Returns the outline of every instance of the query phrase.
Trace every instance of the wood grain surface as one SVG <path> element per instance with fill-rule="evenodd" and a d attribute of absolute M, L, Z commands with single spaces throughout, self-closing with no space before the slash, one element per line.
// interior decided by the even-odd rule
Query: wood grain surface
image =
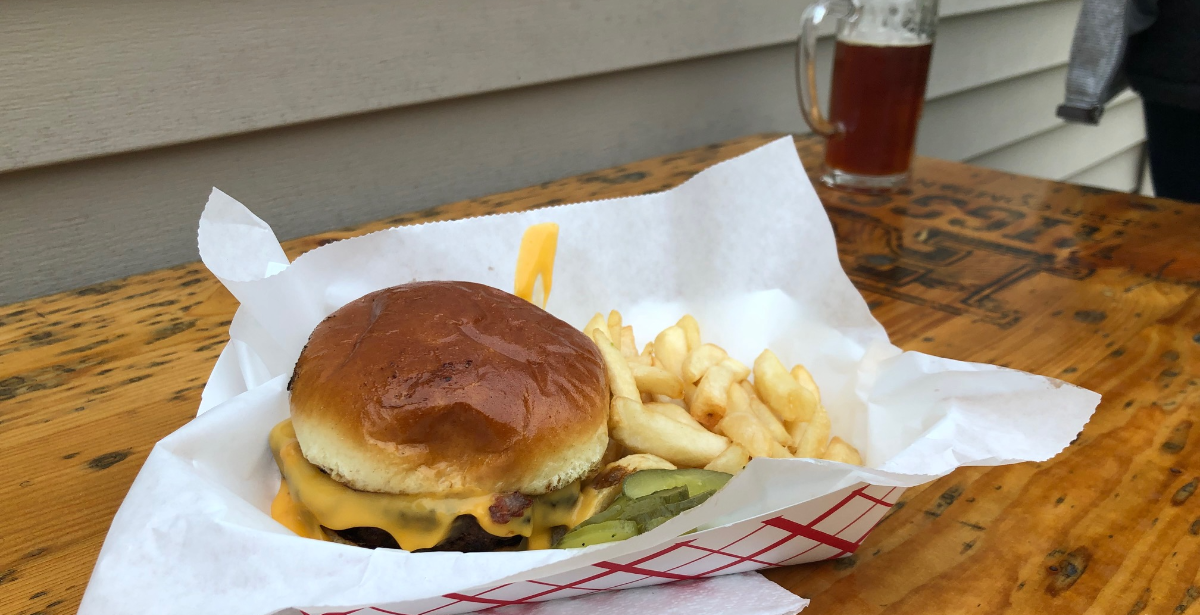
<path fill-rule="evenodd" d="M 892 197 L 857 196 L 819 189 L 835 228 L 844 267 L 898 346 L 959 359 L 990 362 L 1056 377 L 1099 391 L 1105 400 L 1078 440 L 1048 463 L 964 469 L 923 487 L 909 490 L 853 557 L 772 571 L 766 576 L 814 602 L 806 613 L 1200 613 L 1200 501 L 1200 435 L 1193 435 L 1200 394 L 1200 206 L 1052 183 L 943 161 L 918 159 L 912 194 Z M 24 615 L 74 612 L 112 516 L 154 442 L 193 417 L 203 384 L 224 342 L 236 302 L 201 266 L 194 263 L 0 308 L 0 503 L 6 517 L 0 533 L 0 612 Z M 761 135 L 286 243 L 290 257 L 333 240 L 389 226 L 657 191 L 675 186 L 705 167 L 761 145 L 774 137 Z M 807 166 L 814 169 L 821 152 L 817 140 L 796 141 Z"/>

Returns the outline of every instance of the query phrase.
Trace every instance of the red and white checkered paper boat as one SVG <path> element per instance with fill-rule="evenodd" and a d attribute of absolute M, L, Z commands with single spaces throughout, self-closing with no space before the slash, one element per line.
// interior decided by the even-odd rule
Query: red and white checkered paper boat
<path fill-rule="evenodd" d="M 240 301 L 227 344 L 207 384 L 199 417 L 155 446 L 114 520 L 80 608 L 83 615 L 118 612 L 264 614 L 294 608 L 309 614 L 390 613 L 443 615 L 827 559 L 852 553 L 904 490 L 962 466 L 1049 459 L 1078 433 L 1100 399 L 1093 393 L 1050 379 L 1001 368 L 902 352 L 893 346 L 839 265 L 832 227 L 787 138 L 702 172 L 676 189 L 650 195 L 394 229 L 325 245 L 289 263 L 270 228 L 239 203 L 215 190 L 200 222 L 201 258 Z M 269 429 L 289 414 L 285 382 L 308 335 L 324 315 L 368 292 L 417 279 L 467 280 L 510 288 L 520 237 L 529 224 L 557 221 L 561 231 L 549 311 L 578 326 L 597 311 L 618 308 L 639 333 L 657 332 L 688 311 L 698 318 L 705 336 L 746 362 L 768 347 L 789 364 L 806 364 L 820 386 L 834 432 L 861 450 L 868 468 L 814 460 L 756 459 L 709 500 L 641 536 L 585 549 L 463 554 L 366 549 L 296 537 L 267 514 L 280 479 L 265 442 Z"/>
<path fill-rule="evenodd" d="M 344 613 L 402 615 L 450 615 L 499 606 L 517 605 L 578 596 L 599 592 L 730 574 L 841 557 L 853 553 L 871 530 L 894 504 L 904 488 L 861 485 L 844 489 L 796 506 L 734 524 L 676 538 L 656 547 L 533 580 L 517 581 L 400 604 L 342 610 L 301 610 L 307 615 Z"/>

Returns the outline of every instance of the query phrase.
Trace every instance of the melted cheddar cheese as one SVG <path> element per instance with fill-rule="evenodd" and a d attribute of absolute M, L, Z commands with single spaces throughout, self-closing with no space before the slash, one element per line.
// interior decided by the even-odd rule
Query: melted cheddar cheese
<path fill-rule="evenodd" d="M 544 309 L 551 289 L 559 226 L 554 223 L 542 223 L 528 227 L 523 236 L 519 250 L 516 269 L 514 294 Z"/>
<path fill-rule="evenodd" d="M 339 483 L 303 457 L 290 420 L 286 420 L 273 427 L 269 437 L 269 445 L 283 478 L 279 491 L 271 507 L 271 517 L 300 536 L 327 540 L 321 526 L 335 530 L 363 527 L 380 528 L 392 535 L 403 549 L 411 551 L 433 547 L 448 536 L 452 522 L 460 515 L 472 515 L 486 532 L 501 537 L 523 536 L 528 538 L 528 548 L 549 548 L 551 528 L 561 525 L 572 527 L 582 520 L 580 513 L 588 508 L 577 482 L 563 489 L 537 497 L 523 515 L 503 524 L 494 522 L 488 510 L 496 495 L 455 498 L 389 494 L 358 491 Z"/>
<path fill-rule="evenodd" d="M 286 479 L 281 481 L 279 490 L 271 505 L 271 517 L 298 535 L 303 537 L 324 540 L 325 536 L 320 524 L 310 512 L 293 498 Z"/>

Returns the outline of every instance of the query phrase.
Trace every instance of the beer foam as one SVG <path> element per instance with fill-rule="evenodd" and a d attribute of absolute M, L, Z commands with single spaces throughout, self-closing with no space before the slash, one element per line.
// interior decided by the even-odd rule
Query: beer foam
<path fill-rule="evenodd" d="M 914 47 L 933 44 L 931 39 L 912 32 L 887 29 L 864 28 L 859 27 L 850 32 L 838 34 L 837 40 L 845 43 L 862 46 L 887 47 Z"/>
<path fill-rule="evenodd" d="M 932 44 L 937 10 L 922 0 L 870 0 L 857 6 L 853 17 L 845 22 L 837 40 L 852 44 L 882 47 L 911 47 Z"/>

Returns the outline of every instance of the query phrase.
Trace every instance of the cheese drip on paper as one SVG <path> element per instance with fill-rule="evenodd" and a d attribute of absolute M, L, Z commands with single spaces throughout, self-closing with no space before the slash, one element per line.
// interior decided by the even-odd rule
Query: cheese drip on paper
<path fill-rule="evenodd" d="M 543 223 L 529 226 L 523 235 L 519 250 L 516 269 L 514 294 L 544 309 L 552 286 L 552 278 L 559 228 L 556 223 Z"/>
<path fill-rule="evenodd" d="M 474 516 L 484 531 L 499 537 L 523 536 L 528 538 L 528 548 L 550 548 L 552 527 L 563 525 L 572 527 L 582 520 L 581 511 L 590 511 L 588 497 L 581 497 L 578 481 L 558 491 L 533 498 L 533 505 L 507 523 L 496 523 L 488 512 L 497 495 L 454 498 L 364 492 L 351 489 L 337 481 L 303 458 L 290 418 L 275 426 L 269 434 L 269 445 L 283 478 L 279 491 L 271 507 L 271 517 L 300 536 L 323 540 L 329 539 L 321 527 L 338 530 L 360 527 L 376 527 L 388 532 L 404 550 L 411 551 L 433 547 L 448 537 L 454 519 L 462 514 Z"/>

